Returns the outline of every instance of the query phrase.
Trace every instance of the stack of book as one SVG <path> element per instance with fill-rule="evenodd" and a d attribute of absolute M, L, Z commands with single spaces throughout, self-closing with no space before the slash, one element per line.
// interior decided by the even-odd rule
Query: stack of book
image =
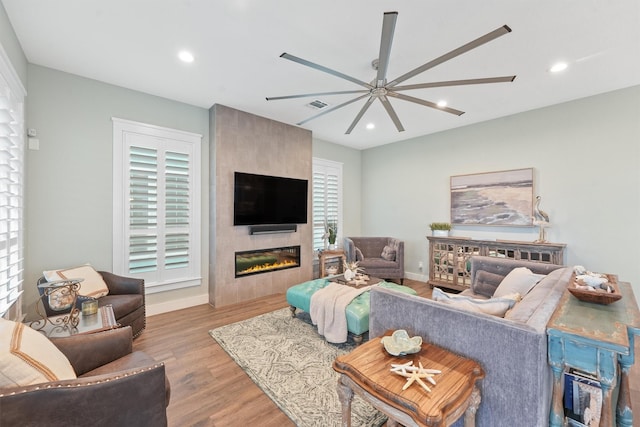
<path fill-rule="evenodd" d="M 565 384 L 564 403 L 567 425 L 570 427 L 598 427 L 600 423 L 601 410 L 602 406 L 602 391 L 599 381 L 593 376 L 578 370 L 573 369 L 565 373 Z"/>

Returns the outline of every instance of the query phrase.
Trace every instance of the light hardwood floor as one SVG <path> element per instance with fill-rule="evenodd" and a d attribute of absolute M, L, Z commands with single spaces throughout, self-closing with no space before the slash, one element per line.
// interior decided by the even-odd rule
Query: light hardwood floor
<path fill-rule="evenodd" d="M 248 302 L 219 308 L 204 305 L 148 317 L 146 330 L 134 342 L 134 349 L 145 351 L 157 360 L 164 362 L 171 385 L 171 402 L 168 408 L 169 426 L 248 426 L 283 427 L 295 425 L 253 382 L 209 335 L 208 331 L 217 327 L 243 320 L 288 306 L 284 294 L 277 294 Z M 637 408 L 634 426 L 640 427 L 640 363 L 636 363 L 632 370 L 631 382 L 633 407 Z M 429 297 L 432 292 L 426 283 L 404 279 L 404 284 L 413 288 L 422 296 Z M 636 354 L 640 349 L 640 343 L 636 343 Z"/>

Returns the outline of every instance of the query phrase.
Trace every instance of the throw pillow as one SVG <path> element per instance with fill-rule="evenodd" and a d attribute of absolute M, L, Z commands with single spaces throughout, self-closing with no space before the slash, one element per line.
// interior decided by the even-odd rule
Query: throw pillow
<path fill-rule="evenodd" d="M 59 270 L 44 271 L 44 276 L 47 281 L 52 281 L 70 279 L 82 279 L 79 295 L 89 297 L 98 298 L 107 295 L 109 290 L 101 275 L 89 264 L 81 266 L 67 269 Z"/>
<path fill-rule="evenodd" d="M 364 259 L 364 258 L 363 254 L 359 248 L 355 247 L 356 259 L 356 261 L 360 261 Z"/>
<path fill-rule="evenodd" d="M 500 298 L 492 298 L 487 300 L 481 299 L 477 299 L 467 296 L 447 293 L 436 287 L 433 290 L 432 299 L 443 303 L 458 309 L 474 312 L 479 312 L 500 317 L 504 317 L 505 313 L 514 306 L 514 305 L 520 298 L 520 294 L 514 294 Z"/>
<path fill-rule="evenodd" d="M 396 250 L 387 245 L 388 246 L 384 246 L 381 256 L 384 259 L 388 261 L 395 261 L 396 255 Z"/>
<path fill-rule="evenodd" d="M 51 341 L 42 334 L 24 324 L 0 318 L 0 387 L 8 387 L 21 386 L 68 379 L 75 379 L 76 375 L 68 359 Z"/>
<path fill-rule="evenodd" d="M 500 283 L 493 295 L 493 297 L 499 298 L 509 294 L 518 293 L 521 295 L 525 295 L 546 275 L 535 274 L 529 269 L 525 267 L 518 267 L 509 272 Z"/>

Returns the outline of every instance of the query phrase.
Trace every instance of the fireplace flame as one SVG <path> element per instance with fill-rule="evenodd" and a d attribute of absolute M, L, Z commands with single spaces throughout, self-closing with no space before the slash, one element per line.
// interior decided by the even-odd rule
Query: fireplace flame
<path fill-rule="evenodd" d="M 239 274 L 246 274 L 250 273 L 261 272 L 271 270 L 297 265 L 297 262 L 290 260 L 286 260 L 278 262 L 272 263 L 267 263 L 260 265 L 255 265 L 244 270 Z"/>

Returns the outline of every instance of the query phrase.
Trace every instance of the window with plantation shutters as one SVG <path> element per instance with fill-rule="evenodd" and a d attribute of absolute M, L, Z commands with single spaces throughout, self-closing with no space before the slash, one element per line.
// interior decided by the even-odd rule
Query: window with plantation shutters
<path fill-rule="evenodd" d="M 4 51 L 0 51 L 0 238 L 0 316 L 20 321 L 21 315 L 20 297 L 22 293 L 24 262 L 23 258 L 24 248 L 23 234 L 24 226 L 24 135 L 24 90 L 13 70 L 5 59 Z"/>
<path fill-rule="evenodd" d="M 200 135 L 133 122 L 114 119 L 114 270 L 123 275 L 144 278 L 148 292 L 153 292 L 200 284 L 200 179 Z"/>
<path fill-rule="evenodd" d="M 338 225 L 338 238 L 336 242 L 339 242 L 342 235 L 342 163 L 322 159 L 314 158 L 313 161 L 313 245 L 314 251 L 321 249 L 325 249 L 325 224 L 329 221 L 336 221 Z"/>

